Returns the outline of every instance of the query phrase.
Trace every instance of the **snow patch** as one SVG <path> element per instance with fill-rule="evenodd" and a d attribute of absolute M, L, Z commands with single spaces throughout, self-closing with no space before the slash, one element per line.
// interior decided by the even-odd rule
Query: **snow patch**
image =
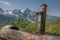
<path fill-rule="evenodd" d="M 30 20 L 31 19 L 27 17 L 27 18 L 30 22 L 35 23 L 34 21 Z"/>
<path fill-rule="evenodd" d="M 23 14 L 25 10 L 21 10 L 21 11 Z"/>

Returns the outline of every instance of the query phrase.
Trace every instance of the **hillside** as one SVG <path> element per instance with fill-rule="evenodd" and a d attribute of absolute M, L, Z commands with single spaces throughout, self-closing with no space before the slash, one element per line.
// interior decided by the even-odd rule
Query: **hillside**
<path fill-rule="evenodd" d="M 33 40 L 38 39 L 39 40 L 42 37 L 42 39 L 48 39 L 48 40 L 54 39 L 55 40 L 56 39 L 60 40 L 60 38 L 59 37 L 57 37 L 57 35 L 56 35 L 56 37 L 54 35 L 49 35 L 49 34 L 47 34 L 43 36 L 40 35 L 38 36 L 38 34 L 30 33 L 30 31 L 36 32 L 37 31 L 37 26 L 39 25 L 37 23 L 32 23 L 25 19 L 25 18 L 21 17 L 14 21 L 12 21 L 9 24 L 11 24 L 11 25 L 16 25 L 19 28 L 23 29 L 23 30 L 29 31 L 29 32 L 21 31 L 21 33 L 23 33 L 25 38 L 26 37 L 25 39 L 22 37 L 22 39 L 24 39 L 24 40 L 26 39 L 27 40 L 27 39 L 31 39 L 32 38 Z M 52 34 L 60 34 L 60 19 L 58 19 L 54 21 L 46 22 L 46 32 L 48 32 L 48 33 L 52 33 Z M 6 34 L 8 37 L 5 38 L 11 39 L 10 38 L 15 39 L 16 38 L 10 37 L 10 38 L 8 38 L 9 37 L 9 35 Z M 17 39 L 19 39 L 19 37 L 21 37 L 21 35 L 19 36 L 16 35 L 16 33 L 15 33 L 15 37 L 17 36 L 18 38 Z M 15 32 L 15 31 L 11 31 L 10 36 L 13 36 L 11 35 L 13 32 Z M 19 35 L 20 31 L 16 31 Z M 4 25 L 7 25 L 8 23 L 6 24 L 6 22 L 4 23 Z M 24 20 L 26 20 L 25 22 Z M 7 30 L 6 30 L 7 33 Z M 19 20 L 17 21 L 17 20 Z M 28 38 L 26 39 L 26 38 Z M 9 32 L 9 31 L 8 31 Z M 9 34 L 9 33 L 8 34 Z M 14 34 L 13 35 L 14 35 Z M 5 36 L 5 35 L 4 35 Z M 26 36 L 27 36 L 27 37 Z M 32 36 L 32 37 L 31 37 Z"/>
<path fill-rule="evenodd" d="M 36 32 L 38 27 L 38 23 L 32 23 L 30 22 L 26 19 L 22 17 L 18 18 L 17 20 L 13 21 L 9 22 L 11 23 L 7 23 L 5 24 L 4 22 L 5 26 L 7 24 L 16 25 L 19 29 L 20 28 L 24 30 L 35 31 Z M 60 34 L 60 19 L 58 19 L 53 21 L 47 22 L 46 23 L 46 32 L 52 33 L 55 34 Z"/>
<path fill-rule="evenodd" d="M 50 22 L 46 23 L 46 31 L 50 33 L 59 34 L 60 34 L 60 19 L 57 19 L 57 20 Z"/>
<path fill-rule="evenodd" d="M 5 9 L 0 8 L 0 25 L 1 27 L 9 24 L 14 25 L 15 25 L 20 28 L 24 30 L 37 31 L 38 25 L 37 20 L 38 22 L 38 15 L 37 17 L 36 12 L 29 9 L 28 8 L 23 11 L 21 11 L 21 9 L 8 10 L 3 10 Z M 46 32 L 52 33 L 55 34 L 60 34 L 60 30 L 59 32 L 60 28 L 60 17 L 48 15 L 46 15 Z"/>

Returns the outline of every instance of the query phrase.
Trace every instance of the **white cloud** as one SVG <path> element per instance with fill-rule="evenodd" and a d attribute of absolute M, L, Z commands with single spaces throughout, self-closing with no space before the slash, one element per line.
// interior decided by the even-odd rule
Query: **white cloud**
<path fill-rule="evenodd" d="M 0 3 L 1 3 L 8 6 L 12 6 L 12 4 L 8 2 L 4 1 L 0 1 Z"/>

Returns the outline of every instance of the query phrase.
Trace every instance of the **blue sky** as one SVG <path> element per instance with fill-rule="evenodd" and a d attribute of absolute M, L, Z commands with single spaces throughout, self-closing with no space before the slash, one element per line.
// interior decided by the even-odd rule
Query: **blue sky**
<path fill-rule="evenodd" d="M 24 10 L 22 9 L 26 10 L 24 9 L 28 8 L 33 11 L 39 11 L 40 9 L 41 2 L 42 3 L 46 3 L 48 6 L 47 10 L 47 14 L 51 15 L 58 16 L 60 17 L 60 0 L 0 0 L 0 8 L 5 9 L 3 10 L 14 9 L 18 8 Z"/>

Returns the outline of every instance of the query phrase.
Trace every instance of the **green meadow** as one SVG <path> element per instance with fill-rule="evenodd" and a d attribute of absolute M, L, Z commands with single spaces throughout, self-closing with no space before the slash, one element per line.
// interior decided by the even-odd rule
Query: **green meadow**
<path fill-rule="evenodd" d="M 21 17 L 17 19 L 17 20 L 9 22 L 3 22 L 3 26 L 8 24 L 13 25 L 15 25 L 19 28 L 25 30 L 35 31 L 36 32 L 38 28 L 38 23 L 32 23 L 27 20 L 24 20 L 26 19 Z M 53 21 L 47 22 L 46 23 L 46 29 L 45 27 L 46 31 L 46 32 L 54 34 L 60 34 L 60 19 L 58 19 Z"/>

